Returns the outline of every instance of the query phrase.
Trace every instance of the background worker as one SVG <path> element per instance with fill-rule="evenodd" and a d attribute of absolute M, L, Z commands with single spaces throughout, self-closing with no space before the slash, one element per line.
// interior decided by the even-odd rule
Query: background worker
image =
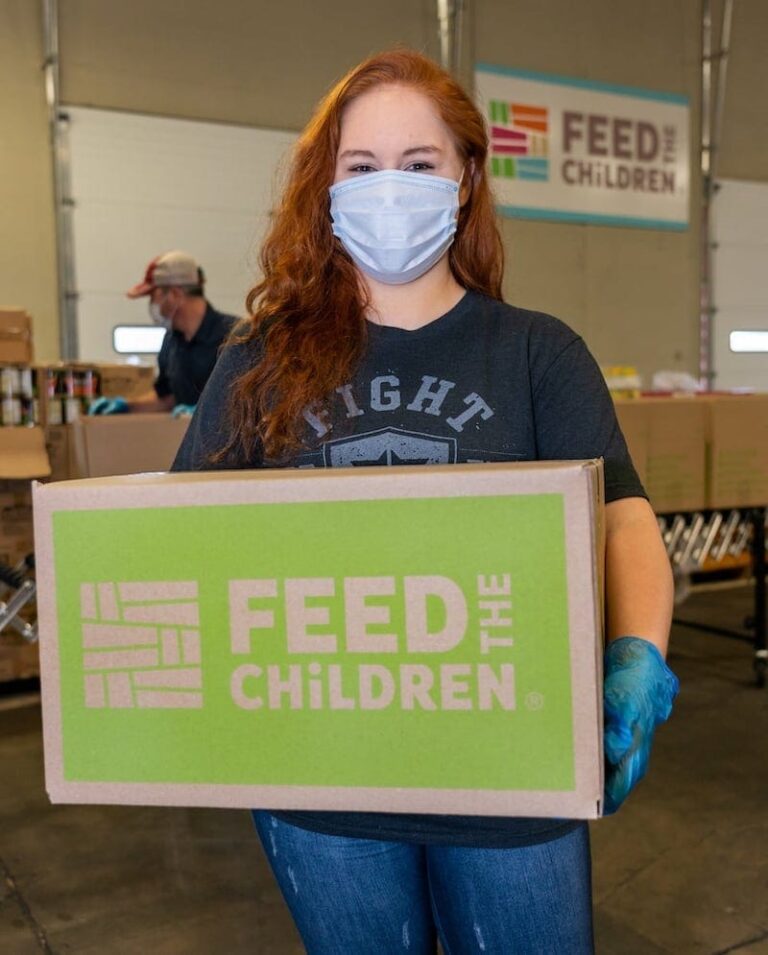
<path fill-rule="evenodd" d="M 204 272 L 192 256 L 185 252 L 174 250 L 161 255 L 149 262 L 143 281 L 131 288 L 126 294 L 133 299 L 148 297 L 150 318 L 156 324 L 166 328 L 166 333 L 158 357 L 158 374 L 152 391 L 130 402 L 118 397 L 98 399 L 91 407 L 91 414 L 111 414 L 129 412 L 160 412 L 189 413 L 193 410 L 217 360 L 219 349 L 237 320 L 235 316 L 219 312 L 204 297 Z"/>

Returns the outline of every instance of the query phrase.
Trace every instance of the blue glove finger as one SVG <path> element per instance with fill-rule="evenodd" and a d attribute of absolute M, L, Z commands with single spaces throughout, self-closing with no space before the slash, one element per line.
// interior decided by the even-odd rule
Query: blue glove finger
<path fill-rule="evenodd" d="M 109 398 L 102 397 L 95 400 L 90 406 L 88 412 L 89 415 L 107 415 L 128 413 L 129 409 L 128 404 L 124 398 L 120 397 Z"/>
<path fill-rule="evenodd" d="M 100 397 L 92 401 L 88 409 L 88 415 L 99 415 L 105 412 L 102 410 L 105 408 L 109 401 L 110 400 L 104 397 Z"/>
<path fill-rule="evenodd" d="M 633 743 L 634 731 L 637 723 L 629 724 L 617 717 L 610 717 L 606 714 L 604 726 L 604 751 L 607 761 L 613 765 L 617 765 L 628 753 Z"/>
<path fill-rule="evenodd" d="M 619 680 L 613 672 L 606 677 L 604 689 L 604 746 L 606 756 L 611 763 L 616 764 L 625 756 L 633 742 L 635 729 L 641 718 L 639 707 L 638 695 L 632 691 L 632 687 L 625 678 Z"/>
<path fill-rule="evenodd" d="M 609 815 L 616 812 L 640 780 L 645 776 L 648 767 L 651 745 L 651 739 L 646 738 L 638 741 L 636 746 L 614 767 L 606 767 L 606 773 L 604 807 L 604 814 Z"/>
<path fill-rule="evenodd" d="M 176 418 L 184 416 L 190 416 L 194 414 L 197 405 L 193 405 L 180 403 L 173 408 L 171 412 L 172 417 Z"/>

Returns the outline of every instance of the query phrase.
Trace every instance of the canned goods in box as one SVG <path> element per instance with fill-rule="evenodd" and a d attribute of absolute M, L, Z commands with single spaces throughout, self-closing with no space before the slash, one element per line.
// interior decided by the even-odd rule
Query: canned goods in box
<path fill-rule="evenodd" d="M 75 370 L 70 367 L 66 367 L 60 370 L 59 385 L 59 393 L 66 397 L 70 398 L 75 397 L 76 390 L 75 381 Z"/>
<path fill-rule="evenodd" d="M 16 396 L 20 393 L 20 369 L 14 366 L 4 366 L 0 368 L 0 394 L 4 399 Z"/>
<path fill-rule="evenodd" d="M 21 399 L 15 395 L 10 397 L 3 395 L 0 405 L 0 423 L 4 427 L 20 426 L 22 422 L 22 406 Z"/>
<path fill-rule="evenodd" d="M 19 393 L 22 398 L 31 400 L 35 394 L 33 373 L 31 368 L 21 368 L 19 371 Z"/>
<path fill-rule="evenodd" d="M 63 410 L 63 403 L 61 398 L 54 397 L 49 399 L 47 407 L 47 421 L 49 425 L 60 425 L 64 423 Z"/>
<path fill-rule="evenodd" d="M 68 424 L 80 419 L 82 415 L 82 404 L 80 398 L 71 397 L 63 400 L 64 410 L 64 423 Z"/>
<path fill-rule="evenodd" d="M 42 390 L 47 399 L 52 399 L 58 394 L 58 373 L 56 369 L 50 368 L 46 368 L 43 373 L 43 385 Z"/>

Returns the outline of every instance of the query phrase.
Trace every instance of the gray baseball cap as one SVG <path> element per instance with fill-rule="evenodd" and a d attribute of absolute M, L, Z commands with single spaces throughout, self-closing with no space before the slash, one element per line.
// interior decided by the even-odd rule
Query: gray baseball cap
<path fill-rule="evenodd" d="M 151 294 L 153 288 L 174 286 L 189 287 L 203 286 L 204 282 L 204 276 L 201 268 L 194 258 L 188 253 L 178 250 L 174 250 L 163 254 L 152 260 L 147 267 L 143 281 L 128 290 L 126 296 L 133 299 Z"/>

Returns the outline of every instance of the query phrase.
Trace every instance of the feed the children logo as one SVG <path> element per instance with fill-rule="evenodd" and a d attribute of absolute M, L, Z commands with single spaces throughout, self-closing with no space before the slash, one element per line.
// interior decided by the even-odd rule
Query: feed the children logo
<path fill-rule="evenodd" d="M 89 708 L 201 708 L 203 704 L 198 597 L 197 582 L 166 582 L 82 583 L 80 589 L 85 706 Z"/>
<path fill-rule="evenodd" d="M 228 662 L 206 686 L 211 693 L 214 681 L 238 710 L 513 710 L 517 709 L 515 667 L 511 660 L 515 639 L 511 574 L 477 574 L 468 587 L 445 575 L 263 578 L 229 580 L 216 587 L 228 603 L 228 647 L 219 632 L 211 642 Z M 195 581 L 159 582 L 81 583 L 80 607 L 85 708 L 201 709 L 204 703 L 198 585 Z"/>
<path fill-rule="evenodd" d="M 524 104 L 493 99 L 489 104 L 489 112 L 491 140 L 491 169 L 494 176 L 512 179 L 536 181 L 547 181 L 549 177 L 549 110 L 539 105 Z"/>

